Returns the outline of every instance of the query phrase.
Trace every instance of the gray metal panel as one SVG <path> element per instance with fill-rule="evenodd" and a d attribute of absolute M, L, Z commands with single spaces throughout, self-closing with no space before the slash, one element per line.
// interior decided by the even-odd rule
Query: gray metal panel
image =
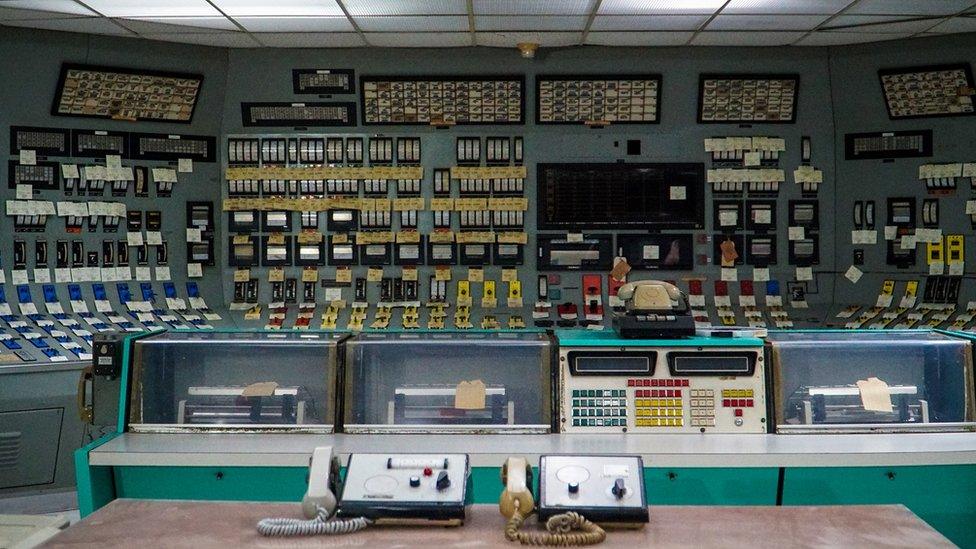
<path fill-rule="evenodd" d="M 54 482 L 56 465 L 59 452 L 61 426 L 64 408 L 0 413 L 0 489 L 50 484 Z"/>

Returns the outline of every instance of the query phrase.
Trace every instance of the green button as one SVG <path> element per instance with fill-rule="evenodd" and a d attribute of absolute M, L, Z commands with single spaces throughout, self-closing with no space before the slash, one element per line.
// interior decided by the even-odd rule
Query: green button
<path fill-rule="evenodd" d="M 574 397 L 578 397 L 580 392 L 579 390 L 573 390 L 572 392 L 572 396 Z"/>
<path fill-rule="evenodd" d="M 578 419 L 574 419 L 573 422 L 573 426 L 579 426 L 580 424 L 580 420 Z"/>
<path fill-rule="evenodd" d="M 589 421 L 588 419 L 588 426 L 595 426 L 595 421 L 594 419 L 590 419 Z"/>

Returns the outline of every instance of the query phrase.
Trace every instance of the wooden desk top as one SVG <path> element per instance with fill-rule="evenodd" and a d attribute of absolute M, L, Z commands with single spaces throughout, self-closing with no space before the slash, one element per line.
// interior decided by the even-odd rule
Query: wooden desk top
<path fill-rule="evenodd" d="M 138 500 L 116 500 L 50 540 L 44 547 L 96 548 L 149 546 L 170 548 L 237 547 L 304 547 L 323 546 L 338 547 L 459 548 L 472 549 L 521 547 L 505 540 L 503 534 L 504 520 L 493 505 L 475 505 L 470 508 L 465 526 L 455 528 L 375 527 L 351 535 L 308 538 L 262 538 L 254 528 L 259 519 L 272 516 L 301 517 L 298 504 Z M 954 547 L 952 543 L 902 505 L 882 506 L 812 506 L 784 507 L 650 506 L 650 523 L 642 530 L 609 530 L 605 547 L 740 547 L 760 548 L 805 547 Z M 536 526 L 531 518 L 524 529 L 530 531 Z"/>

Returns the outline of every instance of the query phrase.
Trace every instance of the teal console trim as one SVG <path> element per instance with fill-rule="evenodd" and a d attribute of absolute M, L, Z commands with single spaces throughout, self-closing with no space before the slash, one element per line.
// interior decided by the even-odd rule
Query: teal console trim
<path fill-rule="evenodd" d="M 609 330 L 598 331 L 594 330 L 556 330 L 555 334 L 561 347 L 597 347 L 601 346 L 618 347 L 757 347 L 763 347 L 763 340 L 757 338 L 739 337 L 722 338 L 718 337 L 703 337 L 699 336 L 675 339 L 621 339 L 616 332 Z"/>
<path fill-rule="evenodd" d="M 120 435 L 115 431 L 104 436 L 75 451 L 74 455 L 79 513 L 82 518 L 90 514 L 115 498 L 114 486 L 111 467 L 90 466 L 88 458 L 90 451 Z"/>

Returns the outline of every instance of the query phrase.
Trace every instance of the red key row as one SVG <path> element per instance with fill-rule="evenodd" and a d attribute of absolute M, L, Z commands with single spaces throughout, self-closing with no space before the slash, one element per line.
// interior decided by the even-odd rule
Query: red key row
<path fill-rule="evenodd" d="M 689 387 L 689 379 L 628 379 L 627 384 L 628 387 Z"/>
<path fill-rule="evenodd" d="M 735 407 L 733 408 L 754 407 L 754 399 L 723 399 L 723 407 Z"/>
<path fill-rule="evenodd" d="M 682 398 L 682 392 L 680 389 L 668 390 L 663 389 L 659 390 L 635 390 L 635 397 L 639 398 L 646 397 L 661 397 Z"/>

